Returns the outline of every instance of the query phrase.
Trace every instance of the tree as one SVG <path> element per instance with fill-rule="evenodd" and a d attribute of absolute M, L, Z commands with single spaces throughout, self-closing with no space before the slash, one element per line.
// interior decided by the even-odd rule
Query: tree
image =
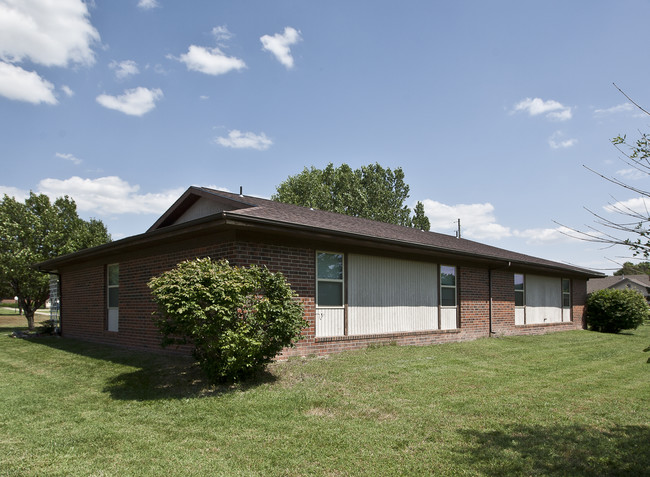
<path fill-rule="evenodd" d="M 632 275 L 641 275 L 645 274 L 650 275 L 650 262 L 645 261 L 635 264 L 629 261 L 624 263 L 622 268 L 613 273 L 614 276 L 618 276 L 625 275 L 629 276 Z"/>
<path fill-rule="evenodd" d="M 418 201 L 414 209 L 414 215 L 412 219 L 412 227 L 417 228 L 421 230 L 428 231 L 430 230 L 430 219 L 426 216 L 423 203 Z"/>
<path fill-rule="evenodd" d="M 2 288 L 9 287 L 13 295 L 18 297 L 18 302 L 24 313 L 30 330 L 34 330 L 34 312 L 44 305 L 49 296 L 49 276 L 34 269 L 33 264 L 68 253 L 109 242 L 110 237 L 103 223 L 95 219 L 86 221 L 78 217 L 75 201 L 68 197 L 58 198 L 53 202 L 44 194 L 37 195 L 30 192 L 30 196 L 23 203 L 5 194 L 0 204 L 0 281 Z"/>
<path fill-rule="evenodd" d="M 624 245 L 632 251 L 634 256 L 639 256 L 646 259 L 650 258 L 650 209 L 645 201 L 650 197 L 650 192 L 627 183 L 620 179 L 599 173 L 587 167 L 587 169 L 604 179 L 618 186 L 639 195 L 641 206 L 637 208 L 629 205 L 625 202 L 616 201 L 608 205 L 607 209 L 618 214 L 618 219 L 608 219 L 599 214 L 589 210 L 595 218 L 597 226 L 586 232 L 569 227 L 580 239 L 612 246 Z M 612 143 L 622 155 L 621 160 L 629 166 L 646 175 L 650 175 L 650 135 L 642 132 L 640 137 L 635 141 L 630 142 L 625 135 L 620 135 L 612 139 Z M 641 107 L 619 88 L 614 85 L 627 99 L 643 113 L 650 116 L 650 112 Z"/>
<path fill-rule="evenodd" d="M 331 162 L 323 170 L 313 167 L 304 169 L 301 173 L 289 177 L 277 187 L 272 199 L 281 202 L 287 203 L 395 224 L 411 227 L 411 209 L 403 203 L 409 196 L 409 187 L 404 181 L 404 174 L 401 168 L 394 169 L 384 168 L 377 163 L 368 165 L 355 170 L 345 163 L 336 169 Z"/>
<path fill-rule="evenodd" d="M 207 258 L 182 262 L 173 269 L 150 280 L 149 285 L 158 308 L 159 313 L 155 321 L 163 336 L 162 347 L 172 344 L 190 344 L 194 345 L 193 354 L 206 375 L 214 381 L 232 381 L 249 377 L 261 369 L 286 347 L 301 337 L 301 330 L 309 324 L 304 319 L 302 305 L 282 274 L 270 272 L 266 267 L 233 267 L 225 260 L 216 262 Z"/>

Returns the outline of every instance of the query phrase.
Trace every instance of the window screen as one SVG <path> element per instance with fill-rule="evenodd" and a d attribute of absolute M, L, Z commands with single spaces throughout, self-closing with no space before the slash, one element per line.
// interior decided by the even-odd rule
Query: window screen
<path fill-rule="evenodd" d="M 339 253 L 321 252 L 317 252 L 317 306 L 329 306 L 334 307 L 343 306 L 344 302 L 343 297 L 344 269 L 343 260 L 343 254 Z"/>
<path fill-rule="evenodd" d="M 440 288 L 441 306 L 456 306 L 456 266 L 443 266 L 440 267 Z"/>

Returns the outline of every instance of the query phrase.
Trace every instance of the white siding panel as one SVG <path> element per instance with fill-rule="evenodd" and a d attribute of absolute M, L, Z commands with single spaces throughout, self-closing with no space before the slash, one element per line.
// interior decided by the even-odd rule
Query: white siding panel
<path fill-rule="evenodd" d="M 415 331 L 437 329 L 438 277 L 438 266 L 433 264 L 380 257 L 349 254 L 348 262 L 348 334 L 354 335 Z"/>
<path fill-rule="evenodd" d="M 174 223 L 179 224 L 221 212 L 225 208 L 205 198 L 201 198 L 196 202 L 179 217 Z"/>
<path fill-rule="evenodd" d="M 349 315 L 348 330 L 350 335 L 359 335 L 385 333 L 406 332 L 437 329 L 437 308 L 428 307 L 389 306 L 391 307 L 350 307 L 348 310 Z"/>
<path fill-rule="evenodd" d="M 344 336 L 344 308 L 317 308 L 316 313 L 316 337 L 325 337 Z"/>
<path fill-rule="evenodd" d="M 108 311 L 108 315 L 107 330 L 113 332 L 118 332 L 119 320 L 119 308 L 109 308 Z"/>
<path fill-rule="evenodd" d="M 441 309 L 441 329 L 445 330 L 450 329 L 457 329 L 457 307 L 445 307 Z"/>
<path fill-rule="evenodd" d="M 571 320 L 571 308 L 567 307 L 566 307 L 562 309 L 562 321 L 566 322 L 570 322 Z"/>
<path fill-rule="evenodd" d="M 562 322 L 562 302 L 561 279 L 556 277 L 546 277 L 531 275 L 526 275 L 526 324 L 532 324 Z"/>
<path fill-rule="evenodd" d="M 524 325 L 525 323 L 525 308 L 523 307 L 516 307 L 515 310 L 515 325 Z"/>

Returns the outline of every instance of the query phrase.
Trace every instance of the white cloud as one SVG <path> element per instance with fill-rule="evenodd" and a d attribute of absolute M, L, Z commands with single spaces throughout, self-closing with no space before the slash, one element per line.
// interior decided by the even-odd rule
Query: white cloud
<path fill-rule="evenodd" d="M 457 220 L 461 219 L 461 234 L 463 238 L 478 239 L 499 239 L 511 236 L 512 234 L 509 228 L 498 224 L 494 215 L 494 207 L 491 203 L 477 204 L 468 204 L 448 205 L 428 199 L 422 200 L 425 212 L 431 223 L 431 230 L 446 233 L 453 233 L 457 228 Z"/>
<path fill-rule="evenodd" d="M 614 213 L 621 213 L 625 214 L 630 213 L 635 213 L 646 217 L 650 217 L 650 199 L 643 197 L 638 197 L 623 201 L 619 201 L 612 204 L 607 205 L 603 207 L 607 212 Z"/>
<path fill-rule="evenodd" d="M 29 191 L 22 190 L 18 188 L 9 186 L 0 186 L 0 200 L 6 195 L 15 198 L 17 201 L 24 202 L 25 199 L 29 197 Z"/>
<path fill-rule="evenodd" d="M 13 100 L 28 102 L 34 104 L 46 103 L 47 104 L 57 104 L 57 100 L 53 93 L 54 89 L 54 85 L 40 76 L 35 72 L 31 72 L 14 65 L 0 61 L 0 95 Z"/>
<path fill-rule="evenodd" d="M 278 33 L 272 36 L 268 35 L 265 35 L 260 38 L 264 50 L 270 51 L 284 66 L 290 69 L 294 66 L 294 60 L 291 54 L 290 46 L 297 43 L 301 40 L 301 33 L 292 27 L 285 27 L 283 34 Z"/>
<path fill-rule="evenodd" d="M 274 143 L 263 133 L 258 135 L 251 132 L 242 132 L 238 130 L 230 130 L 228 136 L 229 137 L 218 137 L 214 140 L 219 144 L 225 147 L 236 148 L 236 149 L 247 148 L 259 150 L 266 150 Z"/>
<path fill-rule="evenodd" d="M 160 6 L 157 0 L 139 0 L 137 6 L 142 9 L 144 10 L 148 10 L 159 7 Z"/>
<path fill-rule="evenodd" d="M 139 70 L 136 62 L 132 60 L 125 60 L 120 62 L 114 61 L 109 62 L 109 68 L 114 70 L 116 78 L 121 80 L 133 75 L 139 74 Z"/>
<path fill-rule="evenodd" d="M 156 101 L 160 100 L 163 96 L 162 90 L 158 89 L 149 89 L 142 87 L 126 90 L 123 95 L 117 96 L 112 96 L 104 94 L 100 95 L 96 99 L 98 103 L 107 108 L 116 110 L 124 113 L 128 115 L 141 116 L 154 109 L 156 105 Z"/>
<path fill-rule="evenodd" d="M 239 58 L 226 56 L 219 48 L 207 48 L 195 45 L 191 45 L 188 49 L 187 53 L 181 55 L 177 60 L 184 63 L 189 70 L 196 71 L 206 74 L 213 75 L 218 75 L 225 74 L 231 71 L 246 68 L 245 62 Z"/>
<path fill-rule="evenodd" d="M 626 169 L 623 169 L 616 172 L 616 174 L 620 176 L 625 180 L 637 180 L 649 177 L 648 176 L 648 172 L 643 171 L 636 168 L 630 168 Z"/>
<path fill-rule="evenodd" d="M 62 84 L 61 89 L 64 93 L 66 96 L 71 97 L 74 95 L 74 91 L 69 87 L 67 85 L 63 85 Z"/>
<path fill-rule="evenodd" d="M 625 112 L 630 112 L 634 110 L 634 106 L 631 103 L 627 102 L 609 108 L 603 109 L 598 109 L 594 110 L 594 114 L 602 116 L 607 115 L 620 113 Z"/>
<path fill-rule="evenodd" d="M 554 228 L 540 228 L 526 229 L 522 231 L 515 230 L 512 234 L 516 237 L 525 239 L 527 244 L 549 244 L 554 243 L 569 242 L 581 239 L 580 235 L 568 228 L 563 226 L 561 226 Z"/>
<path fill-rule="evenodd" d="M 213 28 L 211 32 L 217 42 L 221 42 L 230 40 L 233 36 L 232 34 L 225 25 L 217 26 Z"/>
<path fill-rule="evenodd" d="M 573 146 L 577 143 L 577 139 L 569 138 L 571 139 L 564 139 L 564 135 L 561 131 L 557 131 L 547 140 L 551 148 L 555 149 L 568 148 Z"/>
<path fill-rule="evenodd" d="M 65 180 L 48 178 L 40 181 L 38 186 L 39 192 L 44 193 L 52 198 L 68 195 L 75 200 L 79 211 L 110 216 L 118 214 L 161 214 L 178 199 L 185 189 L 174 189 L 156 193 L 139 194 L 140 185 L 130 185 L 127 181 L 115 176 L 111 176 L 94 179 L 85 179 L 75 176 Z"/>
<path fill-rule="evenodd" d="M 0 59 L 13 63 L 28 60 L 41 65 L 65 67 L 72 63 L 86 65 L 92 65 L 95 60 L 92 46 L 100 40 L 100 35 L 90 22 L 88 8 L 82 0 L 29 0 L 0 0 Z"/>
<path fill-rule="evenodd" d="M 528 113 L 530 116 L 545 115 L 546 118 L 559 121 L 565 121 L 571 119 L 572 115 L 571 107 L 565 106 L 554 100 L 545 101 L 539 98 L 526 98 L 515 105 L 513 112 L 523 111 Z"/>
<path fill-rule="evenodd" d="M 543 244 L 568 242 L 579 240 L 578 235 L 562 225 L 556 228 L 535 228 L 520 230 L 510 228 L 497 223 L 494 212 L 494 206 L 490 203 L 446 205 L 426 198 L 423 202 L 426 214 L 430 221 L 432 231 L 451 234 L 456 232 L 458 225 L 457 220 L 461 220 L 461 237 L 476 240 L 498 240 L 515 237 L 524 239 L 527 244 Z"/>
<path fill-rule="evenodd" d="M 71 162 L 76 165 L 80 165 L 83 161 L 72 154 L 68 153 L 57 153 L 59 152 L 55 153 L 55 156 L 59 158 L 64 159 Z"/>

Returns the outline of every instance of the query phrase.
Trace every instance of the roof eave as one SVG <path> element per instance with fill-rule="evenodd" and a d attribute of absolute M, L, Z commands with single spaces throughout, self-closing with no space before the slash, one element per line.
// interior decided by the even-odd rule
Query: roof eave
<path fill-rule="evenodd" d="M 455 250 L 391 238 L 376 237 L 353 232 L 335 231 L 326 228 L 286 222 L 224 211 L 219 213 L 177 225 L 172 225 L 150 230 L 144 233 L 35 264 L 38 270 L 45 272 L 57 272 L 60 266 L 76 263 L 110 254 L 117 254 L 122 251 L 175 238 L 181 238 L 206 229 L 229 227 L 259 228 L 264 231 L 276 233 L 280 235 L 293 235 L 299 233 L 325 241 L 338 240 L 347 240 L 361 246 L 411 251 L 415 253 L 445 257 L 459 257 L 465 261 L 479 263 L 492 269 L 507 268 L 522 268 L 544 272 L 558 272 L 588 278 L 598 278 L 604 276 L 594 271 L 571 266 L 534 263 L 525 261 Z"/>

